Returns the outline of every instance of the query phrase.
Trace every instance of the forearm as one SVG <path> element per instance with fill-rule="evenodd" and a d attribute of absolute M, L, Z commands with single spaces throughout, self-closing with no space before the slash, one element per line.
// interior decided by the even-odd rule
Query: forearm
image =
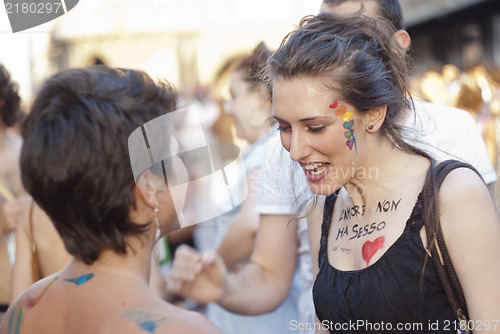
<path fill-rule="evenodd" d="M 293 217 L 287 215 L 261 215 L 254 249 L 251 261 L 236 273 L 229 273 L 226 277 L 224 288 L 219 304 L 230 311 L 241 314 L 254 315 L 270 312 L 279 306 L 286 298 L 292 284 L 297 262 L 298 241 L 296 235 L 297 228 L 296 223 L 289 223 Z"/>
<path fill-rule="evenodd" d="M 218 248 L 217 252 L 223 260 L 229 270 L 236 264 L 241 261 L 249 259 L 254 248 L 258 223 L 253 223 L 251 215 L 247 215 L 247 220 L 240 219 L 233 222 L 229 227 L 224 238 Z"/>
<path fill-rule="evenodd" d="M 239 271 L 234 273 L 228 273 L 221 298 L 218 303 L 223 307 L 228 310 L 235 313 L 247 315 L 258 315 L 272 311 L 278 307 L 286 298 L 290 289 L 291 281 L 279 281 L 266 272 L 260 265 L 251 262 Z"/>

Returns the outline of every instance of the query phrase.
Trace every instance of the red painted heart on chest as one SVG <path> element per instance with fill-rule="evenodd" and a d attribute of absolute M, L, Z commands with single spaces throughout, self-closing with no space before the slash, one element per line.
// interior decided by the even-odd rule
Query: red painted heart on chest
<path fill-rule="evenodd" d="M 373 241 L 367 241 L 363 244 L 362 249 L 362 256 L 365 261 L 367 266 L 369 265 L 371 259 L 377 251 L 383 247 L 385 240 L 385 236 L 381 236 L 379 237 Z"/>

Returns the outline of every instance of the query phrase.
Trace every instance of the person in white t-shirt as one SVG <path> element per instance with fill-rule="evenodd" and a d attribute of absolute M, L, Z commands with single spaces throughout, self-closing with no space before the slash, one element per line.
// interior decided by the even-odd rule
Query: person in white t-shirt
<path fill-rule="evenodd" d="M 300 319 L 290 319 L 290 327 L 303 333 L 314 333 L 314 308 L 312 300 L 312 292 L 313 276 L 307 234 L 307 226 L 303 217 L 307 214 L 305 207 L 311 196 L 303 173 L 298 165 L 291 160 L 288 152 L 282 147 L 280 139 L 276 134 L 271 141 L 260 175 L 261 191 L 255 208 L 260 214 L 260 223 L 255 246 L 250 262 L 238 272 L 228 274 L 217 257 L 210 253 L 201 258 L 193 258 L 191 267 L 177 268 L 170 280 L 175 282 L 171 288 L 193 298 L 203 301 L 216 301 L 222 306 L 234 312 L 245 314 L 257 314 L 268 312 L 281 304 L 288 294 L 297 264 L 300 263 L 303 290 L 299 303 Z M 438 105 L 420 101 L 414 101 L 414 114 L 407 117 L 406 126 L 410 125 L 413 130 L 408 136 L 412 144 L 426 150 L 439 161 L 448 158 L 462 159 L 473 165 L 481 174 L 491 193 L 494 193 L 494 184 L 497 178 L 488 156 L 484 142 L 471 116 L 465 111 L 447 106 Z M 408 49 L 411 40 L 407 32 L 403 29 L 401 8 L 397 0 L 324 0 L 320 11 L 331 11 L 341 14 L 349 14 L 361 10 L 366 16 L 386 18 L 397 28 L 394 35 L 401 49 Z"/>

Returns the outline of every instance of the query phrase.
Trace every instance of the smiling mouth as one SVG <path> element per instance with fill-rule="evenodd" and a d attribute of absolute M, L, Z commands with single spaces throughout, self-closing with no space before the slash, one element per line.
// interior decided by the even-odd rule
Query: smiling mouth
<path fill-rule="evenodd" d="M 329 164 L 327 163 L 311 163 L 309 164 L 301 164 L 301 166 L 304 170 L 305 172 L 310 174 L 314 176 L 320 175 L 325 172 Z"/>

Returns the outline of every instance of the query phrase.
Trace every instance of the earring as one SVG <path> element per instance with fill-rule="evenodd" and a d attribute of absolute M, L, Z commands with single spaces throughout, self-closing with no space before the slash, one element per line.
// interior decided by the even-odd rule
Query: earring
<path fill-rule="evenodd" d="M 156 227 L 155 238 L 157 243 L 159 241 L 160 235 L 161 234 L 158 217 L 159 209 L 157 205 L 154 210 L 154 219 Z"/>
<path fill-rule="evenodd" d="M 366 128 L 369 130 L 373 130 L 374 129 L 374 125 L 371 125 Z"/>

